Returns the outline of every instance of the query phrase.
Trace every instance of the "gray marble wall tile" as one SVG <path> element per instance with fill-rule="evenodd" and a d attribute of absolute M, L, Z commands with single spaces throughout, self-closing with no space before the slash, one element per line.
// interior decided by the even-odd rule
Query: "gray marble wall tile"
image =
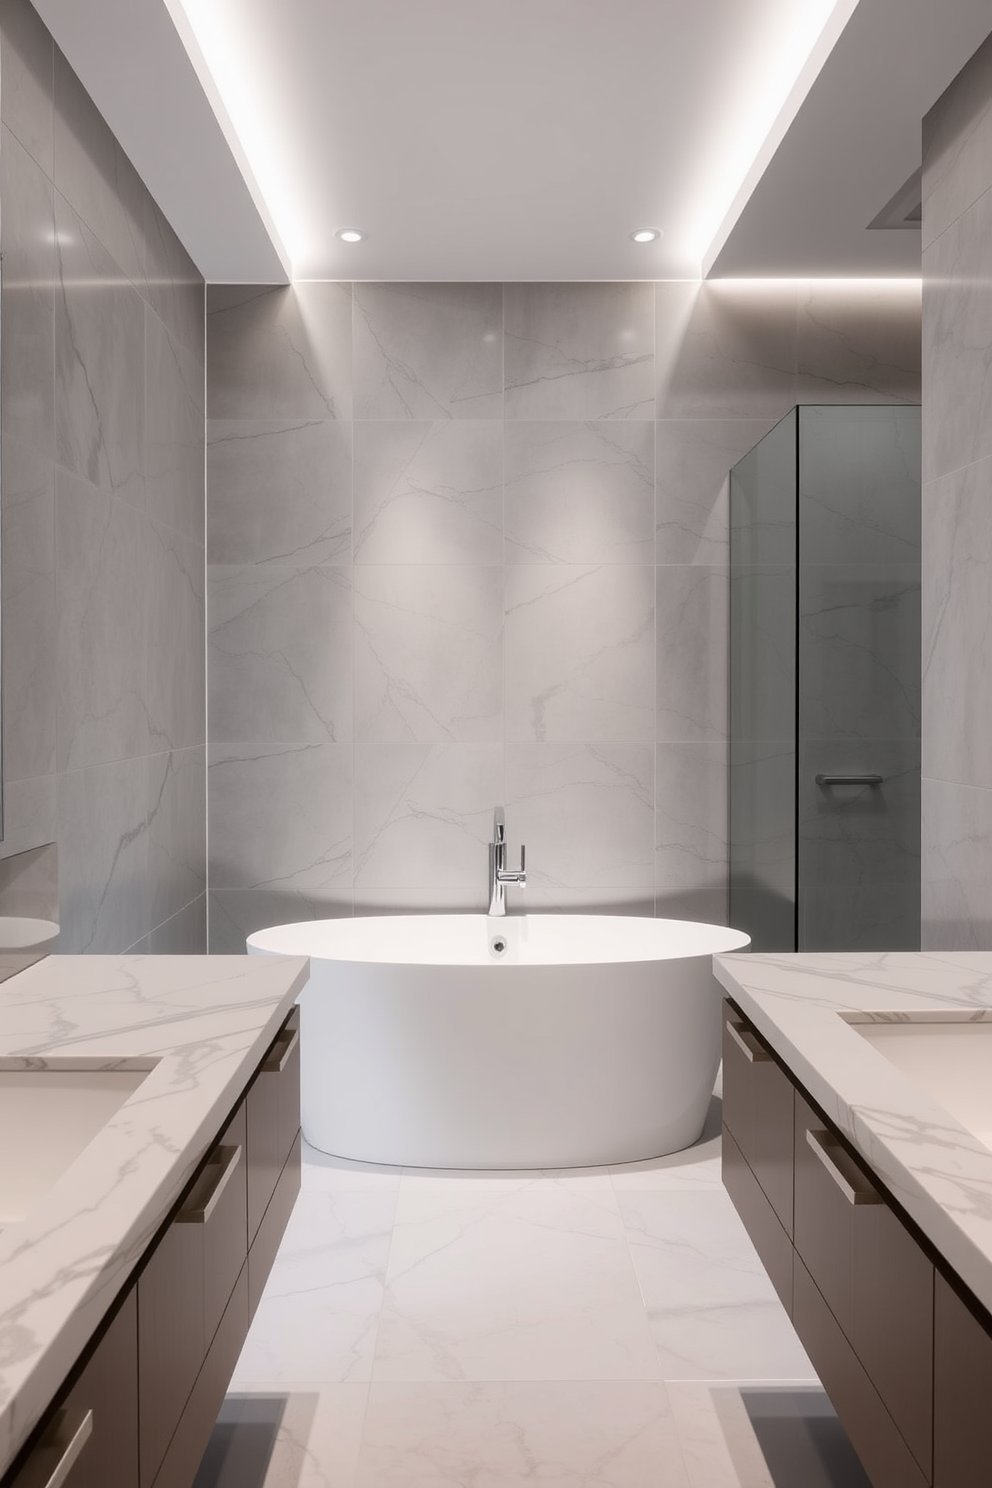
<path fill-rule="evenodd" d="M 657 418 L 662 419 L 696 418 L 717 419 L 754 418 L 778 420 L 796 403 L 796 290 L 792 283 L 710 281 L 701 284 L 671 281 L 656 285 Z"/>
<path fill-rule="evenodd" d="M 354 914 L 357 918 L 390 915 L 467 913 L 484 914 L 488 911 L 487 884 L 475 873 L 460 884 L 437 888 L 420 885 L 393 887 L 376 887 L 360 886 L 355 893 Z"/>
<path fill-rule="evenodd" d="M 54 73 L 55 126 L 54 131 L 54 185 L 132 283 L 143 287 L 142 237 L 145 189 L 133 166 L 60 50 L 56 46 Z"/>
<path fill-rule="evenodd" d="M 58 835 L 57 775 L 51 774 L 17 781 L 5 780 L 3 788 L 4 805 L 3 828 L 3 839 L 0 843 L 0 859 L 5 859 L 40 845 L 54 842 Z"/>
<path fill-rule="evenodd" d="M 210 380 L 207 412 L 210 419 L 349 419 L 352 415 L 351 384 L 351 286 L 338 282 L 307 282 L 285 287 L 211 286 L 207 293 L 208 332 L 210 339 Z"/>
<path fill-rule="evenodd" d="M 350 916 L 352 909 L 350 885 L 339 893 L 335 890 L 306 892 L 293 889 L 212 890 L 208 896 L 209 932 L 209 950 L 211 954 L 246 954 L 246 938 L 255 931 L 277 925 L 298 923 L 302 921 Z"/>
<path fill-rule="evenodd" d="M 766 419 L 683 419 L 659 421 L 656 426 L 656 561 L 660 564 L 726 564 L 729 560 L 729 470 L 769 432 L 774 422 Z"/>
<path fill-rule="evenodd" d="M 204 644 L 205 578 L 202 546 L 171 528 L 149 521 L 146 526 L 146 552 L 142 575 L 144 595 L 145 641 L 144 695 L 152 744 L 158 748 L 187 748 L 205 741 L 205 651 Z"/>
<path fill-rule="evenodd" d="M 800 486 L 802 493 L 802 542 L 804 554 L 819 564 L 842 564 L 854 567 L 883 563 L 919 563 L 921 538 L 920 465 L 920 412 L 919 408 L 811 407 L 800 409 Z"/>
<path fill-rule="evenodd" d="M 724 742 L 668 742 L 656 744 L 655 886 L 674 890 L 725 889 L 728 867 L 728 750 Z"/>
<path fill-rule="evenodd" d="M 3 774 L 5 782 L 52 773 L 56 766 L 56 630 L 54 470 L 49 459 L 5 433 L 2 442 L 2 534 L 3 672 Z"/>
<path fill-rule="evenodd" d="M 923 774 L 963 785 L 992 789 L 992 750 L 989 746 L 989 721 L 992 716 L 992 677 L 987 661 L 992 652 L 992 614 L 988 598 L 992 590 L 992 524 L 989 501 L 992 458 L 924 485 L 923 519 L 924 531 L 922 668 L 923 678 Z"/>
<path fill-rule="evenodd" d="M 992 950 L 992 900 L 988 891 L 992 876 L 992 791 L 924 777 L 922 782 L 923 818 L 922 948 L 926 950 Z"/>
<path fill-rule="evenodd" d="M 211 420 L 208 426 L 207 475 L 210 493 L 207 528 L 208 561 L 214 564 L 271 563 L 296 566 L 346 562 L 351 558 L 352 496 L 352 426 L 345 421 Z"/>
<path fill-rule="evenodd" d="M 655 911 L 657 917 L 724 926 L 730 924 L 727 890 L 725 886 L 714 889 L 669 889 L 661 886 L 656 890 Z"/>
<path fill-rule="evenodd" d="M 190 351 L 171 338 L 162 323 L 150 309 L 145 310 L 146 399 L 146 462 L 148 514 L 203 546 L 204 535 L 205 491 L 204 464 L 204 368 Z"/>
<path fill-rule="evenodd" d="M 605 419 L 651 419 L 655 416 L 653 367 L 654 335 L 652 325 L 655 287 L 649 283 L 509 284 L 504 287 L 504 364 L 506 417 L 512 419 L 568 420 Z"/>
<path fill-rule="evenodd" d="M 205 747 L 198 747 L 150 756 L 147 761 L 148 877 L 148 899 L 145 921 L 154 927 L 162 924 L 206 892 L 206 772 Z"/>
<path fill-rule="evenodd" d="M 69 771 L 58 776 L 58 823 L 61 930 L 59 948 L 61 953 L 112 952 L 133 944 L 148 930 L 148 762 L 144 758 L 120 760 L 88 769 Z"/>
<path fill-rule="evenodd" d="M 146 668 L 146 574 L 142 558 L 148 555 L 147 521 L 142 513 L 62 470 L 56 472 L 56 534 L 58 607 L 57 712 L 59 770 L 67 770 L 146 753 L 150 740 L 145 684 Z"/>
<path fill-rule="evenodd" d="M 654 771 L 652 746 L 626 743 L 514 743 L 506 747 L 506 816 L 511 861 L 520 842 L 526 842 L 528 890 L 546 887 L 553 896 L 580 889 L 626 889 L 642 902 L 653 888 L 654 822 Z M 532 893 L 519 907 L 528 906 L 537 897 Z"/>
<path fill-rule="evenodd" d="M 142 224 L 142 275 L 148 302 L 173 337 L 192 354 L 202 368 L 205 361 L 205 311 L 206 291 L 202 277 L 152 197 L 146 191 Z"/>
<path fill-rule="evenodd" d="M 134 954 L 153 955 L 207 954 L 207 899 L 205 893 L 199 896 L 129 949 Z"/>
<path fill-rule="evenodd" d="M 992 237 L 992 189 L 970 206 L 924 253 L 923 271 L 926 288 L 923 312 L 923 402 L 924 407 L 923 480 L 930 480 L 992 455 L 992 297 L 988 293 L 989 242 Z"/>
<path fill-rule="evenodd" d="M 415 284 L 361 283 L 354 286 L 354 364 L 355 418 L 363 419 L 502 418 L 503 411 L 502 285 L 496 284 Z"/>
<path fill-rule="evenodd" d="M 920 399 L 921 355 L 921 291 L 919 281 L 909 280 L 904 283 L 845 283 L 813 281 L 799 287 L 797 335 L 797 403 L 809 404 L 866 402 L 877 403 L 918 403 Z"/>
<path fill-rule="evenodd" d="M 350 891 L 352 868 L 352 750 L 350 745 L 286 745 L 281 746 L 211 745 L 208 772 L 210 883 L 216 889 L 300 890 L 310 895 Z"/>
<path fill-rule="evenodd" d="M 332 567 L 305 568 L 259 566 L 210 568 L 208 676 L 211 738 L 218 741 L 313 743 L 347 742 L 351 735 L 352 679 L 350 650 L 352 611 L 349 569 Z"/>
<path fill-rule="evenodd" d="M 2 230 L 3 251 L 2 322 L 3 346 L 2 373 L 2 417 L 4 432 L 15 432 L 19 439 L 51 457 L 55 446 L 54 386 L 52 371 L 54 356 L 54 288 L 56 275 L 54 190 L 42 170 L 7 129 L 0 131 L 0 197 L 4 208 Z"/>
<path fill-rule="evenodd" d="M 355 745 L 355 890 L 357 900 L 369 889 L 413 890 L 430 887 L 451 890 L 486 891 L 493 807 L 503 796 L 503 752 L 499 743 L 386 743 Z"/>
<path fill-rule="evenodd" d="M 920 679 L 918 655 L 920 628 L 920 571 L 917 565 L 863 566 L 852 571 L 848 566 L 805 565 L 802 574 L 803 601 L 799 627 L 799 683 L 804 730 L 809 738 L 918 739 L 920 734 Z"/>
<path fill-rule="evenodd" d="M 593 914 L 651 917 L 655 914 L 655 896 L 653 891 L 646 891 L 635 886 L 610 886 L 576 887 L 530 878 L 524 892 L 510 890 L 513 900 L 508 913 Z"/>
<path fill-rule="evenodd" d="M 525 565 L 507 567 L 505 579 L 506 627 L 506 738 L 519 741 L 583 740 L 650 741 L 652 732 L 654 639 L 654 568 L 619 564 L 596 567 Z"/>
<path fill-rule="evenodd" d="M 138 293 L 120 274 L 104 248 L 65 202 L 56 196 L 56 219 L 58 271 L 55 311 L 55 419 L 57 459 L 68 470 L 140 507 L 145 503 L 144 460 L 144 305 Z"/>
<path fill-rule="evenodd" d="M 923 205 L 922 240 L 925 249 L 989 187 L 989 160 L 992 156 L 992 38 L 988 38 L 925 117 L 923 123 Z"/>
<path fill-rule="evenodd" d="M 356 563 L 431 564 L 453 563 L 498 564 L 502 559 L 503 491 L 503 426 L 499 420 L 409 420 L 356 422 L 355 431 L 354 504 L 355 524 L 354 554 Z"/>
<path fill-rule="evenodd" d="M 54 96 L 53 92 L 54 42 L 29 0 L 5 0 L 2 22 L 3 42 L 0 72 L 0 117 L 50 179 L 53 171 Z"/>
<path fill-rule="evenodd" d="M 371 565 L 355 567 L 355 740 L 485 741 L 500 737 L 502 698 L 502 617 L 499 569 L 473 566 Z"/>
<path fill-rule="evenodd" d="M 719 640 L 728 634 L 728 572 L 724 568 L 699 566 L 660 567 L 657 571 L 657 740 L 662 741 L 724 739 L 728 729 L 728 669 L 726 648 Z"/>
<path fill-rule="evenodd" d="M 654 425 L 648 421 L 600 421 L 582 422 L 508 422 L 505 427 L 505 550 L 507 563 L 641 563 L 653 561 Z"/>

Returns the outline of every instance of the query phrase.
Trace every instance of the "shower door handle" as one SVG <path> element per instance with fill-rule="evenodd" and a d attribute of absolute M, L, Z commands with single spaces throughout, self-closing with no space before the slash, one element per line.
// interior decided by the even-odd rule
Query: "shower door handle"
<path fill-rule="evenodd" d="M 883 783 L 884 777 L 877 773 L 853 774 L 838 774 L 816 773 L 815 778 L 816 784 L 822 788 L 837 785 L 859 785 L 878 786 Z"/>

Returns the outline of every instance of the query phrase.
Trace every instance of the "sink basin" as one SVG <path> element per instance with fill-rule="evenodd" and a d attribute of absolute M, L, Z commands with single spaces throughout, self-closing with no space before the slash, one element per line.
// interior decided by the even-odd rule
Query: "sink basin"
<path fill-rule="evenodd" d="M 59 934 L 59 925 L 49 920 L 25 917 L 0 916 L 0 952 L 43 953 L 52 950 Z"/>
<path fill-rule="evenodd" d="M 915 1021 L 893 1023 L 850 1023 L 854 1030 L 984 1144 L 992 1149 L 992 1021 L 965 1020 Z"/>
<path fill-rule="evenodd" d="M 39 1070 L 0 1070 L 0 1130 L 4 1135 L 0 1145 L 0 1227 L 23 1220 L 146 1077 L 147 1071 L 108 1071 L 57 1069 Z"/>

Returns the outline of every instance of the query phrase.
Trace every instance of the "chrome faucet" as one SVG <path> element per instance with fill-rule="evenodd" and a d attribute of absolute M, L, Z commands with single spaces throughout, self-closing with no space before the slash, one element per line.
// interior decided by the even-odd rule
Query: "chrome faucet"
<path fill-rule="evenodd" d="M 506 866 L 505 818 L 503 807 L 496 807 L 494 811 L 493 838 L 489 845 L 489 904 L 488 915 L 493 916 L 504 916 L 506 912 L 505 885 L 511 883 L 524 887 L 526 883 L 525 862 L 525 847 L 521 845 L 519 870 L 509 870 Z"/>

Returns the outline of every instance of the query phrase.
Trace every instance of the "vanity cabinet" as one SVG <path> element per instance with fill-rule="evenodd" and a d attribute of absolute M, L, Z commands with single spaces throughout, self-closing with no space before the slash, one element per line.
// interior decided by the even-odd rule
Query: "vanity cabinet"
<path fill-rule="evenodd" d="M 217 1416 L 300 1185 L 298 1009 L 294 1008 L 190 1184 L 147 1252 L 112 1315 L 2 1483 L 0 1488 L 45 1488 L 60 1460 L 69 1470 L 54 1480 L 68 1488 L 190 1488 Z"/>
<path fill-rule="evenodd" d="M 813 1104 L 732 1003 L 725 1004 L 724 1137 L 724 1182 L 875 1487 L 918 1488 L 941 1481 L 934 1475 L 934 1260 L 862 1161 Z M 791 1166 L 791 1186 L 781 1170 L 787 1160 Z M 948 1479 L 941 1488 L 958 1488 L 957 1480 Z"/>
<path fill-rule="evenodd" d="M 934 1488 L 988 1488 L 992 1471 L 992 1321 L 979 1305 L 940 1273 L 936 1278 L 934 1323 L 935 1341 L 934 1444 Z"/>

